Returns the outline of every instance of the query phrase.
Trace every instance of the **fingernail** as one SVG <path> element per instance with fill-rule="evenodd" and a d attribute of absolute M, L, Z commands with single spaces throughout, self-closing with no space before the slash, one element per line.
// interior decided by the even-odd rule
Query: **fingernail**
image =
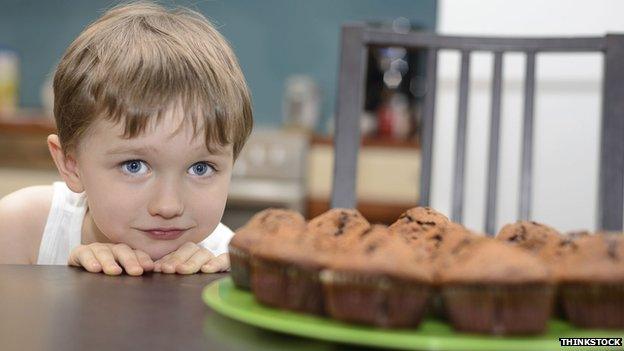
<path fill-rule="evenodd" d="M 105 273 L 108 274 L 112 275 L 116 275 L 120 274 L 122 270 L 121 269 L 120 267 L 107 267 L 109 268 L 105 269 Z"/>

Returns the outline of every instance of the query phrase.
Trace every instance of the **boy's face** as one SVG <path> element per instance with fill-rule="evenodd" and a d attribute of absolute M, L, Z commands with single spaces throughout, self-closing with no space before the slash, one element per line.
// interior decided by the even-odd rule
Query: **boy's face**
<path fill-rule="evenodd" d="M 194 139 L 191 125 L 186 123 L 177 132 L 182 116 L 171 113 L 157 123 L 148 126 L 143 134 L 131 139 L 123 139 L 123 126 L 101 119 L 93 123 L 91 131 L 78 146 L 76 158 L 80 179 L 87 195 L 90 215 L 100 232 L 114 243 L 124 243 L 135 249 L 144 251 L 155 260 L 177 249 L 185 242 L 200 242 L 210 234 L 220 222 L 226 202 L 233 164 L 232 145 L 211 154 L 207 149 L 201 132 Z"/>

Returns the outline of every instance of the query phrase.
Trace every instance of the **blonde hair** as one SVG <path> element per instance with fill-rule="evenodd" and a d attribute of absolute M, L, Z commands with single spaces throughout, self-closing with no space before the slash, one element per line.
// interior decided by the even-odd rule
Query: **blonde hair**
<path fill-rule="evenodd" d="M 143 132 L 148 124 L 160 121 L 165 113 L 175 108 L 180 108 L 186 122 L 191 122 L 196 137 L 203 126 L 207 148 L 212 151 L 215 143 L 222 146 L 232 144 L 235 159 L 251 132 L 253 123 L 250 94 L 237 60 L 228 43 L 202 14 L 185 8 L 169 10 L 158 4 L 142 1 L 115 6 L 85 29 L 72 43 L 63 55 L 54 76 L 54 114 L 62 147 L 65 153 L 73 151 L 94 120 L 99 116 L 124 125 L 124 137 L 131 138 Z"/>

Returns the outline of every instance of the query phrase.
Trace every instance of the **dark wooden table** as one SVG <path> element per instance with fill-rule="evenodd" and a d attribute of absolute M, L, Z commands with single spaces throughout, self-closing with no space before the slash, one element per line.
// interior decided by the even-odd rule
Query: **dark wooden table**
<path fill-rule="evenodd" d="M 89 273 L 77 268 L 62 266 L 0 265 L 0 350 L 6 351 L 19 350 L 91 350 L 212 350 L 361 350 L 361 347 L 353 347 L 294 337 L 266 331 L 237 322 L 221 316 L 206 306 L 201 299 L 201 290 L 210 282 L 225 274 L 200 274 L 188 276 L 157 274 L 148 274 L 141 277 L 119 276 L 115 277 Z"/>

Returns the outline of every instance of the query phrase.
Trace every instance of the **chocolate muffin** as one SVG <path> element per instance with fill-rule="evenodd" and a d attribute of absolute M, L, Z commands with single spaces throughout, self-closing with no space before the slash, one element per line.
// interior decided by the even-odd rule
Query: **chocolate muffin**
<path fill-rule="evenodd" d="M 432 266 L 434 270 L 434 292 L 429 309 L 430 316 L 447 320 L 447 314 L 441 294 L 440 283 L 440 276 L 443 271 L 447 269 L 455 263 L 457 258 L 460 253 L 475 242 L 484 239 L 484 236 L 476 234 L 459 224 L 451 222 L 440 231 L 427 233 L 426 235 L 422 236 L 416 247 L 423 247 L 428 254 Z"/>
<path fill-rule="evenodd" d="M 561 239 L 560 233 L 553 228 L 537 222 L 531 221 L 517 221 L 519 222 L 505 225 L 500 231 L 496 237 L 497 239 L 511 243 L 529 251 L 543 258 L 545 258 L 553 253 L 556 249 Z"/>
<path fill-rule="evenodd" d="M 562 262 L 569 254 L 573 254 L 578 248 L 577 241 L 582 238 L 591 234 L 586 231 L 576 231 L 574 232 L 569 232 L 560 236 L 555 245 L 550 245 L 540 251 L 540 257 L 544 260 L 551 270 L 554 279 L 558 282 L 560 273 L 563 269 Z"/>
<path fill-rule="evenodd" d="M 250 289 L 250 251 L 261 239 L 267 235 L 273 235 L 280 231 L 287 235 L 293 235 L 298 232 L 302 232 L 305 228 L 306 223 L 304 218 L 297 212 L 291 210 L 270 208 L 262 211 L 254 215 L 245 226 L 237 230 L 230 242 L 228 247 L 231 267 L 231 276 L 234 283 L 237 287 L 245 289 Z"/>
<path fill-rule="evenodd" d="M 440 280 L 441 272 L 456 264 L 458 259 L 465 250 L 477 242 L 489 239 L 484 236 L 474 233 L 461 225 L 456 223 L 450 223 L 444 229 L 439 232 L 424 236 L 421 244 L 425 247 L 426 251 L 430 253 L 430 259 L 435 269 L 434 273 L 436 283 Z"/>
<path fill-rule="evenodd" d="M 403 236 L 409 240 L 415 240 L 425 233 L 440 230 L 450 223 L 449 218 L 429 207 L 414 207 L 403 213 L 389 228 L 391 230 Z"/>
<path fill-rule="evenodd" d="M 551 271 L 556 287 L 556 293 L 554 314 L 557 318 L 566 319 L 565 315 L 560 284 L 561 271 L 562 272 L 564 268 L 562 262 L 570 254 L 574 253 L 577 249 L 577 240 L 589 234 L 587 231 L 578 231 L 576 232 L 570 232 L 562 235 L 555 246 L 550 245 L 540 251 L 539 257 L 542 258 Z"/>
<path fill-rule="evenodd" d="M 252 290 L 259 301 L 265 304 L 280 308 L 322 315 L 324 311 L 322 288 L 319 278 L 320 271 L 325 268 L 329 259 L 350 247 L 350 242 L 354 240 L 371 225 L 357 210 L 349 209 L 333 209 L 313 219 L 308 223 L 304 232 L 294 236 L 277 235 L 266 238 L 252 251 L 251 270 Z"/>
<path fill-rule="evenodd" d="M 455 247 L 457 251 L 452 258 L 452 264 L 439 272 L 442 296 L 450 320 L 455 329 L 468 332 L 495 334 L 536 334 L 544 331 L 552 309 L 554 289 L 548 269 L 541 260 L 524 250 L 494 239 L 482 238 Z"/>
<path fill-rule="evenodd" d="M 591 328 L 624 329 L 624 233 L 596 233 L 598 234 L 584 236 L 575 240 L 569 251 L 561 260 L 557 275 L 560 283 L 559 290 L 565 314 L 572 323 L 580 327 Z"/>
<path fill-rule="evenodd" d="M 450 259 L 455 253 L 456 247 L 466 241 L 470 242 L 483 236 L 474 233 L 457 223 L 450 222 L 443 227 L 440 227 L 435 230 L 430 230 L 423 233 L 416 239 L 409 241 L 412 247 L 424 250 L 428 255 L 428 259 L 432 264 L 434 268 L 434 280 L 437 282 L 438 270 L 443 269 L 446 265 L 450 264 Z M 401 232 L 397 233 L 402 237 Z"/>
<path fill-rule="evenodd" d="M 426 257 L 424 250 L 416 250 L 408 245 L 404 240 L 383 225 L 375 225 L 360 234 L 359 238 L 353 242 L 350 248 L 341 255 L 334 255 L 328 262 L 328 268 L 321 273 L 326 309 L 330 316 L 339 320 L 383 327 L 415 327 L 420 323 L 432 289 L 432 268 Z"/>

